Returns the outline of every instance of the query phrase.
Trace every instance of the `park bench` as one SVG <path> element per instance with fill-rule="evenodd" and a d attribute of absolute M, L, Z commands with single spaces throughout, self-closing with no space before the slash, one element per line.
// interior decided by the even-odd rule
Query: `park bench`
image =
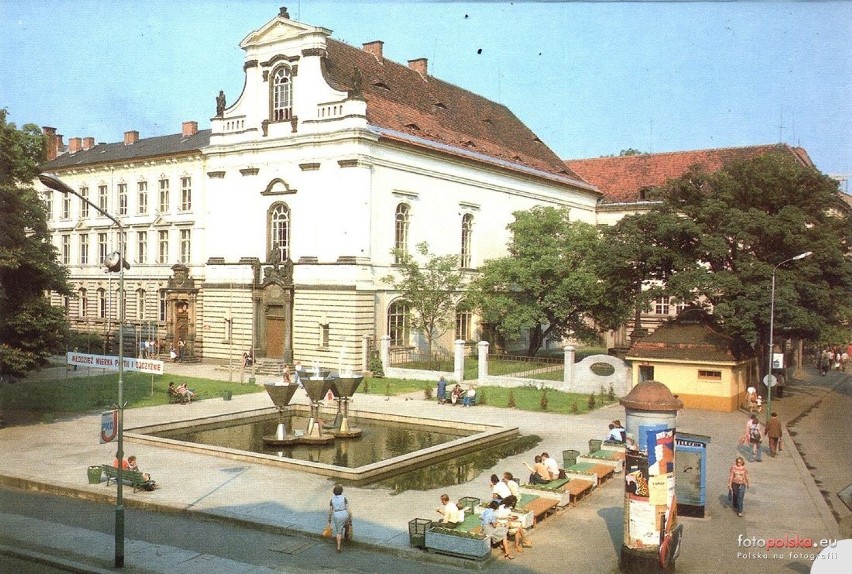
<path fill-rule="evenodd" d="M 133 488 L 134 493 L 140 490 L 149 490 L 153 489 L 154 481 L 145 478 L 143 473 L 136 471 L 122 470 L 122 478 L 125 482 L 130 484 Z M 108 487 L 111 481 L 117 482 L 118 478 L 118 468 L 105 464 L 101 466 L 107 478 L 106 485 Z"/>
<path fill-rule="evenodd" d="M 568 493 L 569 497 L 569 504 L 573 506 L 581 499 L 591 492 L 594 486 L 594 482 L 589 480 L 577 479 L 576 478 L 570 480 L 563 488 L 564 492 Z"/>
<path fill-rule="evenodd" d="M 187 397 L 178 393 L 175 389 L 169 388 L 167 392 L 169 396 L 169 403 L 172 404 L 178 404 L 178 403 L 182 404 L 187 401 Z"/>

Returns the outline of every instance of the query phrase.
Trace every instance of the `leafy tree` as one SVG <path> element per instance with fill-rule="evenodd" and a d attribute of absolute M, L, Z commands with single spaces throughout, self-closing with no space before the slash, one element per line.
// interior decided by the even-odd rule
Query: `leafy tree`
<path fill-rule="evenodd" d="M 813 251 L 813 256 L 778 267 L 776 274 L 775 313 L 776 333 L 807 339 L 816 339 L 825 331 L 839 325 L 849 328 L 851 316 L 849 294 L 852 290 L 852 214 L 839 203 L 837 182 L 811 168 L 803 166 L 788 154 L 774 152 L 749 160 L 737 161 L 710 175 L 696 168 L 661 188 L 661 214 L 681 216 L 687 235 L 694 234 L 698 242 L 687 251 L 699 264 L 672 274 L 667 280 L 667 290 L 685 299 L 700 295 L 713 305 L 713 312 L 727 333 L 762 347 L 761 356 L 768 356 L 771 276 L 776 265 L 806 251 Z"/>
<path fill-rule="evenodd" d="M 392 285 L 409 304 L 413 312 L 411 319 L 413 327 L 423 333 L 427 343 L 427 349 L 431 361 L 433 342 L 455 325 L 455 308 L 457 295 L 463 286 L 465 278 L 464 272 L 459 268 L 458 256 L 452 255 L 440 256 L 430 253 L 428 243 L 422 242 L 416 245 L 416 251 L 426 261 L 421 265 L 410 253 L 394 250 L 398 263 L 396 267 L 397 273 L 383 278 L 384 282 Z"/>
<path fill-rule="evenodd" d="M 625 157 L 623 156 L 643 155 L 644 152 L 641 151 L 634 148 L 626 148 L 628 149 L 621 150 L 618 156 Z"/>
<path fill-rule="evenodd" d="M 515 213 L 515 221 L 508 226 L 512 236 L 508 248 L 509 256 L 488 261 L 480 269 L 480 275 L 471 285 L 471 301 L 479 310 L 484 321 L 494 326 L 505 336 L 516 336 L 524 332 L 529 332 L 528 355 L 534 356 L 548 337 L 565 338 L 571 336 L 583 340 L 592 340 L 598 335 L 590 321 L 609 329 L 623 322 L 630 307 L 614 298 L 601 280 L 594 265 L 594 256 L 599 239 L 597 231 L 593 226 L 580 222 L 570 222 L 567 210 L 546 206 L 538 206 L 530 210 Z"/>
<path fill-rule="evenodd" d="M 38 172 L 38 164 L 44 157 L 44 139 L 38 127 L 29 123 L 19 130 L 13 123 L 7 123 L 7 110 L 0 108 L 0 374 L 20 376 L 43 365 L 52 352 L 62 348 L 67 326 L 62 309 L 52 307 L 44 294 L 51 291 L 70 296 L 66 271 L 57 261 L 57 250 L 51 243 L 43 204 L 31 184 Z"/>

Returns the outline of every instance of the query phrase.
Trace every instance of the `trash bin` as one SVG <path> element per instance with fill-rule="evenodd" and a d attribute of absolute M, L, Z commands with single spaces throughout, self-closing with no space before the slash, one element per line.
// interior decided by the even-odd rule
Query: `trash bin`
<path fill-rule="evenodd" d="M 409 522 L 409 534 L 411 547 L 412 546 L 423 549 L 425 548 L 425 533 L 430 527 L 431 529 L 432 521 L 428 519 L 416 518 Z"/>
<path fill-rule="evenodd" d="M 578 456 L 580 455 L 580 452 L 575 450 L 563 450 L 563 464 L 566 469 L 576 464 Z"/>
<path fill-rule="evenodd" d="M 480 504 L 480 499 L 475 497 L 463 497 L 459 499 L 458 505 L 457 505 L 459 509 L 464 511 L 465 515 L 470 515 L 474 513 L 474 509 Z"/>
<path fill-rule="evenodd" d="M 223 392 L 223 399 L 226 401 L 230 401 L 232 398 L 233 393 L 229 390 L 227 390 Z"/>
<path fill-rule="evenodd" d="M 603 440 L 594 439 L 590 439 L 589 442 L 589 453 L 593 453 L 601 449 L 602 444 Z"/>
<path fill-rule="evenodd" d="M 99 484 L 101 480 L 102 470 L 101 466 L 92 465 L 88 467 L 87 471 L 88 481 L 89 484 Z"/>

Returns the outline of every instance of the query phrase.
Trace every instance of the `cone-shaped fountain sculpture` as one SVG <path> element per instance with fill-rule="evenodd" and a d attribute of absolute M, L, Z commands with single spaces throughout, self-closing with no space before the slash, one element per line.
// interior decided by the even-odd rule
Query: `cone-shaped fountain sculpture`
<path fill-rule="evenodd" d="M 363 376 L 350 373 L 341 373 L 333 379 L 333 390 L 335 397 L 338 402 L 338 416 L 340 419 L 340 424 L 332 432 L 336 438 L 353 438 L 361 436 L 362 429 L 351 427 L 348 420 L 348 414 L 349 402 L 363 379 Z"/>
<path fill-rule="evenodd" d="M 326 444 L 334 441 L 334 435 L 323 433 L 322 424 L 319 417 L 319 409 L 321 402 L 332 386 L 333 382 L 328 376 L 328 371 L 302 374 L 301 378 L 304 388 L 311 401 L 311 416 L 307 426 L 305 434 L 300 438 L 300 442 L 311 444 Z"/>
<path fill-rule="evenodd" d="M 288 436 L 286 428 L 285 413 L 292 398 L 299 385 L 294 384 L 286 385 L 272 385 L 268 384 L 264 385 L 266 390 L 279 412 L 279 421 L 275 435 L 265 435 L 262 437 L 265 444 L 274 445 L 290 445 L 298 442 L 300 438 L 293 436 Z"/>

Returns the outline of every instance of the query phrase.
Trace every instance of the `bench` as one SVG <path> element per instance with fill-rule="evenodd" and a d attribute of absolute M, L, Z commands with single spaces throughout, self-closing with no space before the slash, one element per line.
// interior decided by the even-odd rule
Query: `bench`
<path fill-rule="evenodd" d="M 145 479 L 143 473 L 136 471 L 122 470 L 122 479 L 128 484 L 132 485 L 134 493 L 140 490 L 152 490 L 155 484 L 153 480 Z M 111 481 L 117 482 L 118 478 L 118 468 L 105 464 L 101 466 L 107 478 L 106 485 L 108 487 Z"/>
<path fill-rule="evenodd" d="M 580 479 L 572 479 L 563 487 L 563 491 L 569 494 L 569 504 L 573 506 L 576 502 L 584 497 L 591 492 L 594 486 L 594 482 L 592 481 Z"/>
<path fill-rule="evenodd" d="M 555 499 L 542 497 L 538 497 L 527 503 L 523 508 L 523 511 L 533 514 L 533 526 L 542 519 L 547 517 L 550 513 L 554 512 L 557 508 L 559 501 Z"/>
<path fill-rule="evenodd" d="M 177 403 L 183 404 L 187 402 L 187 397 L 178 393 L 175 389 L 169 387 L 168 391 L 169 398 L 169 403 L 172 404 L 179 404 Z"/>

